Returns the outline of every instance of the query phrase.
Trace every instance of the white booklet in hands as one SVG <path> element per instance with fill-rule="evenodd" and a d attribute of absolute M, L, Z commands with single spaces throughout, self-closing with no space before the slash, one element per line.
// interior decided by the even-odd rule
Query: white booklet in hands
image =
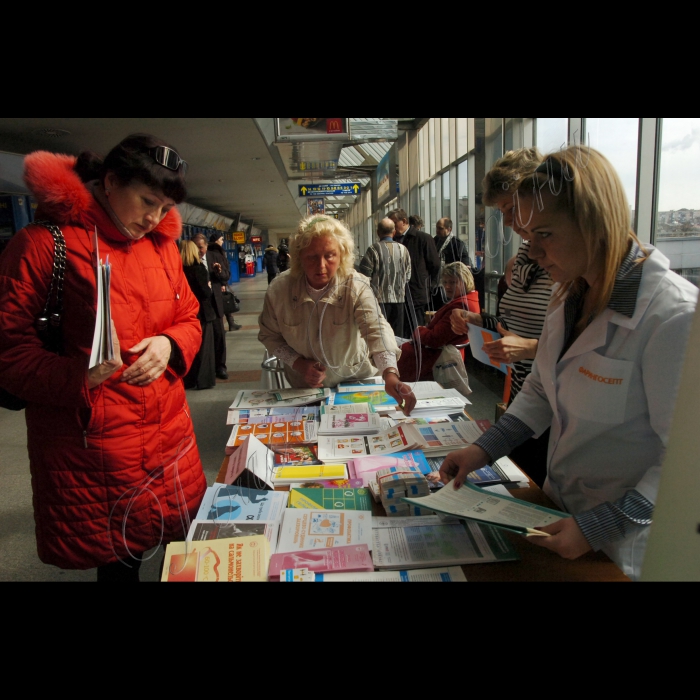
<path fill-rule="evenodd" d="M 97 300 L 95 328 L 89 366 L 89 370 L 115 358 L 111 326 L 111 268 L 108 255 L 104 263 L 100 257 L 98 236 L 96 227 L 93 236 L 93 245 L 95 264 Z"/>

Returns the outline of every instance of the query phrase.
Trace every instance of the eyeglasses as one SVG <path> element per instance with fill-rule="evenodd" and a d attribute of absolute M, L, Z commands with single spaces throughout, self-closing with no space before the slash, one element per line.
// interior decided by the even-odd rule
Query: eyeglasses
<path fill-rule="evenodd" d="M 185 175 L 187 171 L 188 164 L 174 150 L 167 147 L 156 147 L 149 150 L 148 152 L 154 159 L 157 163 L 171 170 L 176 171 L 182 166 L 182 174 Z"/>

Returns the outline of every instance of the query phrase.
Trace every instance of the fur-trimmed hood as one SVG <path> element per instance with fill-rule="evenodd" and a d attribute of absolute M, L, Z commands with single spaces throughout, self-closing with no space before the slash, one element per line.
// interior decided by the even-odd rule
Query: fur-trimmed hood
<path fill-rule="evenodd" d="M 97 224 L 106 233 L 115 233 L 116 229 L 106 213 L 74 169 L 77 159 L 73 156 L 37 151 L 26 156 L 24 162 L 25 167 L 24 179 L 27 186 L 37 200 L 39 217 L 44 217 L 58 225 L 77 225 L 88 229 Z M 178 209 L 174 206 L 153 231 L 173 240 L 180 238 L 182 230 L 182 220 Z"/>

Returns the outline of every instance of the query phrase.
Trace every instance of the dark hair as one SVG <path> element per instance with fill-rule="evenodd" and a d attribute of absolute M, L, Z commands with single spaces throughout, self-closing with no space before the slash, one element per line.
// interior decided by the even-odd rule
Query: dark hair
<path fill-rule="evenodd" d="M 395 218 L 400 221 L 408 221 L 408 216 L 404 209 L 395 209 L 388 213 L 387 217 L 392 219 Z"/>
<path fill-rule="evenodd" d="M 207 242 L 206 237 L 205 235 L 201 233 L 196 233 L 191 239 L 192 241 L 196 243 L 196 241 L 201 240 L 205 241 L 205 243 Z"/>
<path fill-rule="evenodd" d="M 416 215 L 409 216 L 409 224 L 422 231 L 424 225 L 424 221 L 420 216 Z"/>
<path fill-rule="evenodd" d="M 151 135 L 145 134 L 132 134 L 110 151 L 104 161 L 94 152 L 88 151 L 81 153 L 76 162 L 75 170 L 83 182 L 89 182 L 98 178 L 103 184 L 107 172 L 112 172 L 122 185 L 128 185 L 135 181 L 159 191 L 179 204 L 185 200 L 187 194 L 182 164 L 176 172 L 160 165 L 149 152 L 156 147 L 166 147 L 176 151 L 171 145 Z"/>
<path fill-rule="evenodd" d="M 210 235 L 209 242 L 211 244 L 215 243 L 224 236 L 224 234 L 220 232 L 215 232 Z"/>
<path fill-rule="evenodd" d="M 444 223 L 444 228 L 452 230 L 453 228 L 453 223 L 451 219 L 447 217 L 443 217 L 437 222 L 443 221 Z"/>

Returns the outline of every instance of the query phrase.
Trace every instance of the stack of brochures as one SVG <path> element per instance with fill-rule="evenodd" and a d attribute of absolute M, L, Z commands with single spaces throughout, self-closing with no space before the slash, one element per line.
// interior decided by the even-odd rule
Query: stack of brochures
<path fill-rule="evenodd" d="M 376 472 L 376 480 L 379 490 L 380 500 L 385 509 L 387 516 L 392 517 L 413 515 L 410 505 L 403 500 L 407 497 L 418 497 L 430 495 L 429 482 L 417 466 L 402 466 L 382 469 Z M 419 509 L 419 515 L 426 515 L 435 514 L 426 509 Z"/>

